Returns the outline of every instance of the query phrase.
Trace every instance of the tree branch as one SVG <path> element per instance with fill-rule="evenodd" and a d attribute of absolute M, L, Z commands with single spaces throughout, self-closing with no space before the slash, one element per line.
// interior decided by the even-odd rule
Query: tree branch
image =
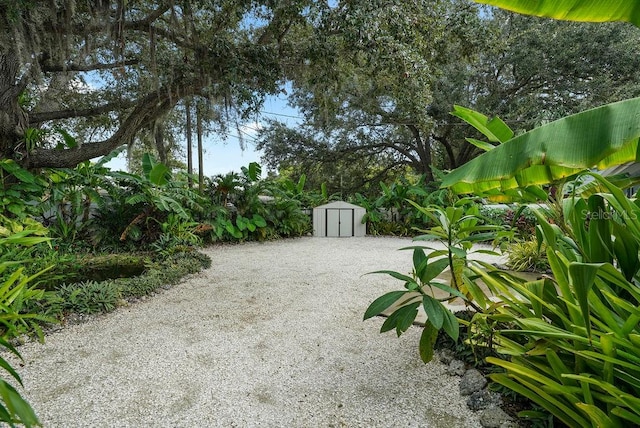
<path fill-rule="evenodd" d="M 430 137 L 437 141 L 443 145 L 449 159 L 449 169 L 453 169 L 457 167 L 455 156 L 452 145 L 450 144 L 445 136 L 436 135 L 435 133 L 432 133 Z"/>
<path fill-rule="evenodd" d="M 61 27 L 52 23 L 44 27 L 48 31 L 60 34 L 70 34 L 83 36 L 83 35 L 102 32 L 106 29 L 110 29 L 111 21 L 103 22 L 94 21 L 90 26 L 84 23 L 73 24 L 75 25 Z M 142 19 L 125 23 L 125 27 L 132 27 L 141 28 L 148 27 L 173 7 L 174 2 L 169 0 L 161 4 Z"/>
<path fill-rule="evenodd" d="M 135 60 L 128 60 L 114 63 L 106 64 L 99 63 L 83 65 L 79 64 L 73 64 L 65 65 L 46 63 L 48 64 L 43 64 L 41 68 L 43 72 L 60 72 L 71 71 L 84 72 L 100 70 L 106 70 L 118 68 L 124 66 L 136 65 L 140 63 L 140 60 Z"/>
<path fill-rule="evenodd" d="M 29 116 L 29 120 L 31 124 L 41 123 L 53 120 L 67 119 L 81 117 L 92 117 L 118 109 L 124 108 L 124 109 L 132 107 L 139 103 L 137 101 L 123 100 L 116 103 L 111 103 L 100 106 L 93 107 L 85 109 L 69 109 L 56 111 L 38 112 L 31 113 Z"/>
<path fill-rule="evenodd" d="M 148 125 L 155 119 L 168 111 L 182 98 L 198 94 L 205 83 L 191 81 L 186 83 L 175 84 L 171 86 L 149 94 L 139 101 L 134 109 L 122 123 L 116 132 L 109 139 L 98 142 L 83 144 L 75 148 L 62 150 L 52 149 L 37 149 L 31 152 L 25 160 L 27 168 L 55 167 L 72 167 L 83 161 L 108 154 L 113 150 L 125 144 L 133 138 L 139 130 Z"/>
<path fill-rule="evenodd" d="M 419 159 L 413 155 L 410 151 L 398 145 L 398 144 L 405 144 L 402 142 L 383 142 L 379 143 L 369 144 L 339 149 L 338 152 L 347 153 L 353 153 L 361 151 L 369 150 L 373 150 L 379 148 L 392 149 L 399 153 L 408 159 L 412 163 L 419 163 Z"/>

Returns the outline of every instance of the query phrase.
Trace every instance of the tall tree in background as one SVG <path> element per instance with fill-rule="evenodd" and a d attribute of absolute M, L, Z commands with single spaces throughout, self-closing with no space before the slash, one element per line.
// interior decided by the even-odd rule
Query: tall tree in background
<path fill-rule="evenodd" d="M 431 124 L 424 107 L 433 101 L 430 86 L 432 77 L 436 70 L 433 65 L 438 54 L 438 47 L 444 44 L 446 21 L 440 18 L 444 11 L 438 1 L 422 0 L 365 1 L 357 0 L 338 4 L 336 8 L 325 14 L 307 51 L 308 65 L 294 80 L 292 103 L 300 108 L 305 117 L 305 127 L 301 128 L 308 135 L 314 131 L 322 131 L 325 138 L 325 145 L 340 152 L 340 158 L 351 159 L 364 156 L 377 157 L 385 170 L 389 164 L 405 163 L 431 180 L 431 153 L 428 137 Z"/>
<path fill-rule="evenodd" d="M 196 123 L 197 143 L 198 165 L 198 188 L 201 194 L 204 190 L 204 161 L 203 138 L 203 118 L 202 120 L 204 114 L 202 105 L 199 103 L 196 109 Z"/>
<path fill-rule="evenodd" d="M 191 185 L 191 177 L 193 173 L 193 156 L 192 149 L 193 151 L 192 136 L 192 125 L 191 104 L 191 100 L 187 98 L 185 101 L 185 120 L 186 124 L 185 129 L 186 134 L 187 154 L 187 172 L 189 177 L 188 180 Z"/>
<path fill-rule="evenodd" d="M 430 165 L 453 169 L 481 153 L 465 140 L 470 129 L 449 113 L 455 103 L 500 116 L 514 129 L 522 130 L 589 107 L 639 94 L 640 59 L 629 47 L 638 45 L 638 35 L 622 23 L 596 27 L 586 24 L 546 21 L 508 14 L 460 0 L 375 2 L 353 1 L 342 4 L 325 15 L 307 49 L 307 66 L 295 76 L 292 103 L 302 111 L 305 120 L 296 130 L 274 123 L 262 130 L 259 146 L 265 151 L 265 161 L 272 167 L 308 169 L 312 164 L 334 165 L 337 160 L 375 159 L 377 172 L 402 170 L 408 167 L 430 179 Z"/>
<path fill-rule="evenodd" d="M 15 159 L 30 167 L 70 167 L 82 161 L 106 154 L 119 146 L 130 143 L 143 129 L 151 129 L 185 97 L 199 96 L 224 103 L 230 118 L 235 114 L 241 121 L 258 108 L 264 95 L 278 91 L 286 65 L 298 63 L 294 46 L 288 39 L 288 34 L 298 26 L 305 26 L 322 3 L 308 0 L 251 2 L 225 0 L 197 2 L 186 0 L 153 1 L 147 0 L 64 0 L 53 2 L 0 0 L 0 157 Z M 55 133 L 47 133 L 59 127 L 72 130 L 78 135 L 75 141 L 56 139 Z"/>
<path fill-rule="evenodd" d="M 445 151 L 443 166 L 451 169 L 461 165 L 481 153 L 476 147 L 465 142 L 464 135 L 468 136 L 470 128 L 462 125 L 449 114 L 455 103 L 505 119 L 512 129 L 522 131 L 585 109 L 639 95 L 640 89 L 635 83 L 640 77 L 640 57 L 632 49 L 640 40 L 639 36 L 632 26 L 619 23 L 596 26 L 585 23 L 559 22 L 512 14 L 491 8 L 480 22 L 488 30 L 471 62 L 465 67 L 458 67 L 455 63 L 447 64 L 445 74 L 433 85 L 434 101 L 428 108 L 437 126 L 433 135 Z"/>

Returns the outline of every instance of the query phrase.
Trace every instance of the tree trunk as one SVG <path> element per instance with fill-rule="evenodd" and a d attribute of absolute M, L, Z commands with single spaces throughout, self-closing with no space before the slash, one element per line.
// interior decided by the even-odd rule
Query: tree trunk
<path fill-rule="evenodd" d="M 433 174 L 431 168 L 432 160 L 431 151 L 429 143 L 424 141 L 421 135 L 420 131 L 417 126 L 413 125 L 408 125 L 409 128 L 414 138 L 418 155 L 420 159 L 420 165 L 419 172 L 425 175 L 425 184 L 434 181 Z"/>
<path fill-rule="evenodd" d="M 458 155 L 457 162 L 458 166 L 462 165 L 466 163 L 477 156 L 482 153 L 482 151 L 468 142 L 467 142 L 463 146 Z"/>
<path fill-rule="evenodd" d="M 24 139 L 24 132 L 28 125 L 28 116 L 18 104 L 19 96 L 24 89 L 24 82 L 17 83 L 17 74 L 19 67 L 18 59 L 15 51 L 11 47 L 9 49 L 0 53 L 0 157 L 5 158 L 20 158 L 25 156 L 29 148 L 23 143 Z"/>
<path fill-rule="evenodd" d="M 202 114 L 200 106 L 196 110 L 197 120 L 196 118 L 197 124 L 196 123 L 197 131 L 197 142 L 198 160 L 199 174 L 198 174 L 199 192 L 202 194 L 204 190 L 203 154 L 203 139 Z"/>
<path fill-rule="evenodd" d="M 158 119 L 154 124 L 153 131 L 154 129 L 154 138 L 157 154 L 158 152 L 159 160 L 160 162 L 166 165 L 168 164 L 168 152 L 167 148 L 165 144 L 164 131 L 164 122 L 162 119 Z"/>
<path fill-rule="evenodd" d="M 192 139 L 192 125 L 191 108 L 191 104 L 190 99 L 185 99 L 186 121 L 186 130 L 187 152 L 187 163 L 188 181 L 190 187 L 192 183 L 193 166 Z"/>

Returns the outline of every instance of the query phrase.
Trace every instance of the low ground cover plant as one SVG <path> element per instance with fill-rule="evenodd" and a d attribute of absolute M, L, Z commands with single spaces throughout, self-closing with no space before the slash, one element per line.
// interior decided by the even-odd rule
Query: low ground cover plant
<path fill-rule="evenodd" d="M 550 268 L 546 253 L 546 246 L 538 242 L 537 239 L 531 239 L 529 240 L 512 242 L 508 245 L 507 258 L 507 266 L 514 271 L 541 272 L 547 272 Z"/>
<path fill-rule="evenodd" d="M 144 270 L 140 274 L 128 277 L 116 277 L 100 281 L 92 280 L 85 280 L 78 282 L 60 284 L 37 299 L 31 299 L 28 306 L 32 311 L 42 313 L 63 323 L 67 317 L 74 314 L 91 314 L 109 312 L 124 304 L 129 300 L 148 295 L 176 284 L 186 275 L 194 273 L 211 266 L 210 258 L 194 249 L 190 251 L 185 251 L 174 253 L 166 257 L 154 258 L 147 256 L 144 261 Z"/>

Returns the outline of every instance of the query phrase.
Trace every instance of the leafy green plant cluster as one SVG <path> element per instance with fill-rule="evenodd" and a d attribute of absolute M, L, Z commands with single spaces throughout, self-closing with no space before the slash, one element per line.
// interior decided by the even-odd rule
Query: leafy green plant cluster
<path fill-rule="evenodd" d="M 98 282 L 94 281 L 85 282 L 70 284 L 64 284 L 57 289 L 55 295 L 49 298 L 49 303 L 53 304 L 53 312 L 91 314 L 113 311 L 116 307 L 119 299 L 119 291 L 111 281 Z"/>
<path fill-rule="evenodd" d="M 326 203 L 331 200 L 336 199 L 338 195 L 329 195 L 325 183 L 321 184 L 319 190 L 311 190 L 305 189 L 305 185 L 307 182 L 307 178 L 305 174 L 303 174 L 299 177 L 297 182 L 293 181 L 290 177 L 279 177 L 273 181 L 273 189 L 285 199 L 290 199 L 298 202 L 303 209 L 309 209 Z"/>
<path fill-rule="evenodd" d="M 45 275 L 53 266 L 47 266 L 28 274 L 24 267 L 31 261 L 34 247 L 43 244 L 49 245 L 50 238 L 46 237 L 47 230 L 40 224 L 28 218 L 20 219 L 9 219 L 0 215 L 4 225 L 0 227 L 0 336 L 4 338 L 12 338 L 28 332 L 34 332 L 41 336 L 39 324 L 42 319 L 36 314 L 28 313 L 24 310 L 26 302 L 43 297 L 43 290 L 36 287 L 39 276 Z"/>
<path fill-rule="evenodd" d="M 29 276 L 24 273 L 24 267 L 20 265 L 22 260 L 10 260 L 16 255 L 25 255 L 23 249 L 42 243 L 48 242 L 49 238 L 45 237 L 41 226 L 37 226 L 26 219 L 19 221 L 10 221 L 6 218 L 0 234 L 0 347 L 12 353 L 21 358 L 17 350 L 10 344 L 9 339 L 27 333 L 35 332 L 42 340 L 42 332 L 40 328 L 40 323 L 54 321 L 42 314 L 27 311 L 29 302 L 43 298 L 45 291 L 35 288 L 34 281 L 43 271 L 34 274 Z M 0 421 L 4 422 L 11 426 L 21 424 L 27 427 L 39 425 L 39 421 L 33 410 L 11 383 L 0 377 Z M 9 362 L 0 355 L 0 367 L 9 374 L 10 379 L 22 386 L 21 378 Z"/>
<path fill-rule="evenodd" d="M 527 397 L 551 413 L 564 424 L 577 427 L 592 426 L 624 426 L 640 424 L 640 388 L 638 364 L 640 360 L 640 292 L 638 288 L 638 255 L 640 231 L 640 207 L 626 197 L 621 190 L 597 175 L 592 175 L 608 192 L 583 198 L 573 197 L 561 200 L 563 218 L 556 217 L 551 224 L 547 219 L 550 213 L 537 213 L 539 234 L 545 244 L 552 275 L 536 281 L 524 281 L 487 265 L 472 268 L 494 294 L 500 296 L 502 302 L 477 316 L 505 322 L 508 327 L 496 330 L 494 340 L 498 352 L 511 358 L 487 358 L 488 362 L 504 368 L 507 373 L 491 375 L 493 380 Z"/>
<path fill-rule="evenodd" d="M 481 205 L 480 212 L 482 216 L 488 224 L 499 225 L 508 228 L 512 233 L 512 239 L 517 241 L 522 240 L 526 241 L 532 239 L 535 235 L 535 231 L 536 219 L 531 209 L 526 205 L 517 206 Z"/>
<path fill-rule="evenodd" d="M 418 308 L 422 307 L 427 317 L 419 345 L 420 358 L 426 363 L 432 359 L 435 342 L 441 329 L 454 341 L 458 341 L 459 331 L 459 321 L 443 303 L 457 299 L 476 308 L 475 300 L 486 306 L 488 300 L 481 288 L 469 275 L 467 256 L 474 243 L 492 238 L 498 230 L 498 226 L 484 225 L 477 206 L 467 199 L 461 199 L 453 206 L 444 208 L 439 206 L 421 207 L 414 203 L 414 207 L 430 219 L 434 226 L 427 230 L 421 230 L 424 234 L 417 237 L 413 241 L 424 242 L 437 241 L 445 246 L 435 248 L 428 245 L 414 246 L 406 248 L 413 250 L 413 271 L 408 275 L 393 271 L 379 271 L 373 273 L 385 273 L 404 282 L 405 290 L 389 292 L 373 301 L 364 314 L 365 320 L 391 310 L 390 314 L 381 327 L 381 333 L 395 329 L 398 336 L 405 332 L 413 323 L 418 313 Z M 447 268 L 450 274 L 450 281 L 447 285 L 439 277 Z"/>
<path fill-rule="evenodd" d="M 104 165 L 120 152 L 116 151 L 95 163 L 84 162 L 73 168 L 45 170 L 38 178 L 9 160 L 2 164 L 4 200 L 4 211 L 14 217 L 31 215 L 42 220 L 55 240 L 56 249 L 65 254 L 81 251 L 135 251 L 146 248 L 171 253 L 174 247 L 196 246 L 213 241 L 260 240 L 304 235 L 311 230 L 310 216 L 303 212 L 304 207 L 327 198 L 326 193 L 304 191 L 305 176 L 295 183 L 290 180 L 263 180 L 259 178 L 261 170 L 257 163 L 252 163 L 239 174 L 234 173 L 215 178 L 209 183 L 208 198 L 192 188 L 187 174 L 173 172 L 148 154 L 143 156 L 140 175 L 111 170 Z"/>
<path fill-rule="evenodd" d="M 367 234 L 375 236 L 402 236 L 413 237 L 419 234 L 421 229 L 424 229 L 434 224 L 431 217 L 417 207 L 433 206 L 444 207 L 450 206 L 456 203 L 457 197 L 447 189 L 440 189 L 439 185 L 444 173 L 432 167 L 437 180 L 425 184 L 425 176 L 402 176 L 390 185 L 379 182 L 380 194 L 372 196 L 356 193 L 349 201 L 366 209 L 363 220 L 367 225 Z M 498 226 L 506 225 L 503 221 L 491 221 L 487 217 L 484 222 L 491 225 Z M 469 199 L 466 203 L 472 203 Z"/>
<path fill-rule="evenodd" d="M 244 169 L 241 174 L 233 173 L 215 177 L 209 184 L 208 193 L 212 199 L 223 205 L 213 211 L 209 220 L 213 229 L 212 234 L 216 240 L 229 241 L 261 240 L 301 236 L 311 231 L 310 216 L 302 211 L 310 204 L 316 204 L 325 199 L 324 193 L 308 192 L 304 190 L 305 176 L 301 176 L 296 185 L 290 179 L 260 180 L 261 167 L 256 163 L 252 163 Z"/>
<path fill-rule="evenodd" d="M 246 240 L 250 234 L 254 234 L 264 239 L 264 228 L 266 228 L 267 224 L 266 220 L 259 214 L 253 214 L 250 218 L 237 214 L 234 220 L 225 220 L 222 224 L 229 235 L 238 240 Z"/>
<path fill-rule="evenodd" d="M 202 195 L 192 184 L 193 178 L 182 172 L 174 172 L 149 154 L 143 155 L 140 174 L 112 171 L 105 165 L 121 152 L 115 151 L 96 162 L 83 162 L 75 167 L 43 170 L 36 176 L 9 159 L 0 163 L 0 206 L 6 218 L 33 218 L 41 221 L 48 229 L 49 236 L 53 238 L 56 250 L 65 255 L 83 252 L 132 252 L 148 249 L 166 254 L 180 251 L 188 246 L 197 246 L 214 241 L 230 241 L 259 240 L 300 236 L 311 232 L 310 215 L 302 211 L 328 199 L 325 188 L 317 192 L 304 190 L 306 180 L 304 175 L 296 182 L 286 179 L 260 179 L 261 169 L 259 164 L 252 162 L 239 173 L 232 173 L 209 180 L 206 190 Z M 72 138 L 67 132 L 65 141 Z"/>
<path fill-rule="evenodd" d="M 184 174 L 173 174 L 166 165 L 159 163 L 151 155 L 147 154 L 143 158 L 142 166 L 143 174 L 138 175 L 121 172 L 111 172 L 110 176 L 114 178 L 119 186 L 112 197 L 120 200 L 111 207 L 125 212 L 127 214 L 113 213 L 118 218 L 126 218 L 126 223 L 113 225 L 118 228 L 117 233 L 120 243 L 129 240 L 143 244 L 147 244 L 155 241 L 163 234 L 180 234 L 179 238 L 189 238 L 195 240 L 192 233 L 197 225 L 196 217 L 204 212 L 205 199 L 194 189 L 190 187 L 188 177 Z M 107 211 L 103 216 L 112 215 Z"/>
<path fill-rule="evenodd" d="M 367 234 L 375 235 L 416 236 L 415 228 L 424 228 L 430 219 L 409 202 L 415 202 L 424 206 L 429 205 L 432 198 L 432 193 L 435 189 L 432 183 L 431 188 L 427 188 L 423 185 L 424 177 L 419 177 L 413 180 L 402 177 L 395 182 L 388 186 L 383 182 L 379 182 L 381 193 L 377 198 L 368 197 L 356 192 L 352 202 L 357 205 L 362 206 L 366 211 L 363 221 L 367 223 Z"/>
<path fill-rule="evenodd" d="M 509 268 L 515 271 L 544 272 L 548 271 L 550 268 L 549 263 L 547 259 L 545 246 L 538 243 L 537 240 L 531 240 L 527 241 L 513 242 L 508 245 L 507 258 L 507 262 L 506 263 Z"/>
<path fill-rule="evenodd" d="M 312 231 L 311 219 L 309 214 L 305 213 L 300 202 L 294 199 L 277 198 L 269 204 L 266 213 L 266 221 L 271 225 L 275 235 L 283 238 L 303 236 Z"/>
<path fill-rule="evenodd" d="M 490 375 L 493 381 L 531 400 L 561 423 L 573 427 L 619 427 L 640 425 L 640 311 L 640 274 L 640 204 L 626 197 L 621 188 L 634 186 L 639 178 L 628 175 L 615 176 L 608 180 L 586 170 L 595 166 L 602 168 L 638 159 L 638 136 L 637 115 L 640 99 L 632 99 L 597 108 L 556 121 L 516 136 L 503 121 L 457 106 L 453 114 L 468 122 L 487 137 L 489 142 L 467 139 L 470 143 L 486 150 L 485 154 L 447 175 L 442 185 L 460 193 L 471 193 L 498 201 L 543 202 L 544 208 L 534 209 L 536 239 L 545 252 L 552 273 L 529 281 L 485 263 L 470 264 L 462 282 L 472 291 L 462 298 L 477 312 L 468 325 L 473 336 L 491 338 L 473 345 L 491 347 L 500 355 L 487 357 L 485 361 L 505 371 Z M 565 16 L 566 2 L 546 2 L 539 7 L 554 15 Z M 607 12 L 599 6 L 584 6 L 576 14 L 592 20 L 591 9 Z M 518 2 L 517 10 L 531 11 L 527 2 Z M 477 286 L 481 281 L 487 289 L 487 294 Z M 517 210 L 512 219 L 520 220 Z"/>
<path fill-rule="evenodd" d="M 150 264 L 144 275 L 128 278 L 120 278 L 112 280 L 117 286 L 121 297 L 125 299 L 133 297 L 139 297 L 151 294 L 157 290 L 165 288 L 177 283 L 186 275 L 196 273 L 211 266 L 211 260 L 208 256 L 196 251 L 188 251 L 170 255 L 160 263 L 154 263 Z"/>
<path fill-rule="evenodd" d="M 41 426 L 39 419 L 29 404 L 21 395 L 17 389 L 3 378 L 0 378 L 0 420 L 12 427 L 22 425 L 28 428 L 37 426 Z M 23 386 L 21 377 L 6 359 L 0 355 L 0 366 L 8 373 L 11 378 L 21 386 Z M 20 359 L 22 359 L 20 354 L 10 342 L 3 338 L 0 338 L 0 347 L 15 355 Z"/>
<path fill-rule="evenodd" d="M 396 330 L 401 335 L 413 322 L 421 305 L 428 317 L 419 345 L 421 359 L 430 360 L 437 331 L 441 328 L 457 343 L 460 323 L 464 324 L 466 344 L 473 347 L 475 356 L 480 348 L 484 365 L 490 364 L 501 370 L 490 369 L 492 381 L 527 398 L 563 424 L 573 427 L 595 426 L 618 427 L 640 424 L 640 318 L 640 265 L 638 261 L 640 246 L 640 203 L 629 199 L 618 187 L 596 174 L 589 173 L 602 192 L 568 196 L 556 201 L 546 209 L 533 210 L 537 220 L 537 236 L 552 272 L 536 280 L 527 280 L 483 262 L 468 263 L 465 253 L 484 235 L 495 231 L 485 231 L 475 205 L 422 208 L 436 225 L 416 240 L 441 240 L 447 249 L 424 254 L 423 247 L 412 247 L 414 270 L 410 275 L 389 271 L 382 271 L 404 282 L 406 290 L 387 293 L 374 301 L 365 312 L 365 319 L 391 310 L 380 331 Z M 456 319 L 441 302 L 457 298 L 476 312 L 470 321 Z M 437 278 L 448 266 L 452 283 L 445 285 Z M 442 298 L 434 298 L 433 288 L 446 292 Z M 540 417 L 539 413 L 527 411 L 525 415 Z"/>
<path fill-rule="evenodd" d="M 127 299 L 145 296 L 177 283 L 186 275 L 198 272 L 205 268 L 210 267 L 211 261 L 209 257 L 197 251 L 187 251 L 173 254 L 154 261 L 147 260 L 145 271 L 139 275 L 129 277 L 115 278 L 99 281 L 93 280 L 59 285 L 53 290 L 42 294 L 37 298 L 31 299 L 27 305 L 30 311 L 46 315 L 48 320 L 55 319 L 63 320 L 70 313 L 92 314 L 112 311 Z"/>
<path fill-rule="evenodd" d="M 38 212 L 38 205 L 31 202 L 40 200 L 46 189 L 46 183 L 43 178 L 35 175 L 20 166 L 14 161 L 10 159 L 0 159 L 0 214 L 7 218 L 25 218 Z"/>
<path fill-rule="evenodd" d="M 637 126 L 637 112 L 640 100 L 636 98 L 602 106 L 545 125 L 515 137 L 503 122 L 462 108 L 455 109 L 457 114 L 485 135 L 491 142 L 482 144 L 488 152 L 450 174 L 442 184 L 459 192 L 472 192 L 494 199 L 555 201 L 547 212 L 535 211 L 537 240 L 546 246 L 546 254 L 552 274 L 535 281 L 526 281 L 487 265 L 471 268 L 501 301 L 484 308 L 475 318 L 504 322 L 507 326 L 495 329 L 494 345 L 503 358 L 487 358 L 488 362 L 505 369 L 505 373 L 491 375 L 494 381 L 532 400 L 564 424 L 577 427 L 616 427 L 640 425 L 639 377 L 638 368 L 640 357 L 638 298 L 640 233 L 639 208 L 635 201 L 627 198 L 620 188 L 633 186 L 639 178 L 626 174 L 605 179 L 586 170 L 596 166 L 601 169 L 631 161 L 638 161 L 637 148 L 640 132 Z M 615 16 L 604 5 L 547 2 L 534 10 L 529 3 L 490 1 L 519 11 L 580 20 L 634 20 L 630 8 Z M 545 184 L 550 184 L 547 197 Z"/>
<path fill-rule="evenodd" d="M 478 324 L 471 325 L 471 321 L 476 313 L 475 311 L 467 309 L 453 313 L 459 322 L 459 336 L 458 340 L 454 340 L 442 331 L 440 331 L 434 345 L 434 350 L 442 350 L 447 349 L 453 351 L 455 358 L 463 362 L 469 367 L 474 367 L 484 372 L 491 370 L 491 365 L 486 362 L 486 357 L 498 355 L 493 347 L 484 346 L 488 343 L 492 341 L 493 331 L 492 327 L 488 325 L 484 329 L 478 328 Z M 479 347 L 477 344 L 483 344 Z"/>

